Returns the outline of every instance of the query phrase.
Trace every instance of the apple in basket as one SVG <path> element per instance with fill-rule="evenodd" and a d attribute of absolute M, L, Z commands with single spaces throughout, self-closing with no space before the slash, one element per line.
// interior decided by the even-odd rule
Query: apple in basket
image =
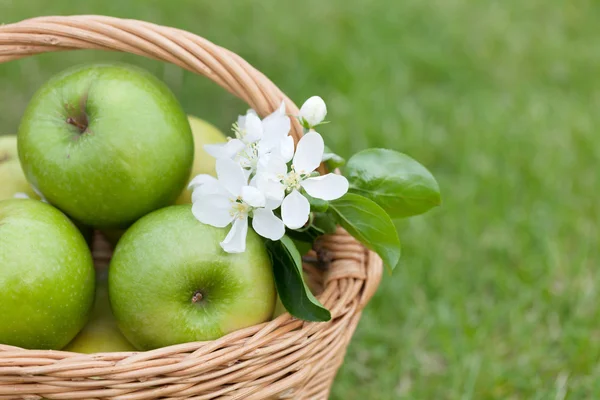
<path fill-rule="evenodd" d="M 192 169 L 189 180 L 200 174 L 206 174 L 215 175 L 215 159 L 205 151 L 204 146 L 208 144 L 225 143 L 228 139 L 220 130 L 208 122 L 194 116 L 188 116 L 194 140 L 194 159 Z M 186 187 L 182 192 L 177 200 L 176 204 L 187 204 L 191 203 L 191 196 L 192 192 Z"/>
<path fill-rule="evenodd" d="M 216 339 L 227 333 L 269 320 L 274 310 L 276 293 L 270 258 L 260 237 L 250 229 L 247 237 L 246 252 L 237 254 L 230 254 L 223 251 L 219 244 L 227 234 L 226 230 L 198 223 L 191 210 L 192 205 L 178 205 L 155 211 L 136 222 L 123 236 L 117 246 L 109 268 L 109 295 L 113 311 L 121 330 L 127 339 L 141 351 L 181 343 Z"/>
<path fill-rule="evenodd" d="M 29 198 L 37 200 L 42 199 L 29 183 L 25 177 L 19 161 L 17 147 L 17 137 L 13 135 L 0 137 L 0 200 L 12 199 L 16 197 L 21 198 Z M 80 223 L 74 222 L 88 243 L 91 243 L 93 231 L 90 228 Z"/>
<path fill-rule="evenodd" d="M 13 135 L 0 137 L 0 200 L 9 199 L 20 193 L 32 198 L 40 199 L 39 197 L 33 190 L 31 186 L 27 181 L 23 172 L 18 158 L 17 143 L 17 138 Z"/>
<path fill-rule="evenodd" d="M 191 127 L 194 141 L 194 159 L 192 169 L 189 180 L 200 174 L 206 174 L 215 175 L 215 159 L 204 150 L 204 145 L 208 144 L 225 143 L 228 139 L 220 130 L 208 122 L 194 116 L 188 115 L 188 119 Z M 125 231 L 124 229 L 103 229 L 102 232 L 104 236 L 114 248 Z M 182 191 L 177 199 L 175 204 L 191 204 L 191 199 L 192 191 L 185 187 Z"/>
<path fill-rule="evenodd" d="M 60 349 L 72 340 L 85 323 L 94 300 L 94 268 L 90 252 L 82 235 L 71 221 L 62 213 L 48 204 L 33 199 L 11 199 L 0 201 L 0 286 L 0 343 L 33 349 Z"/>
<path fill-rule="evenodd" d="M 76 67 L 66 71 L 53 78 L 40 88 L 28 105 L 19 127 L 18 140 L 19 156 L 27 179 L 41 191 L 49 202 L 82 223 L 99 228 L 125 227 L 149 212 L 173 203 L 188 181 L 193 159 L 193 140 L 188 120 L 179 103 L 167 86 L 149 73 L 134 67 L 122 65 L 101 64 Z"/>
<path fill-rule="evenodd" d="M 69 344 L 64 350 L 69 351 L 83 353 L 118 352 L 136 350 L 125 338 L 120 331 L 114 318 L 111 309 L 108 294 L 107 269 L 97 271 L 96 296 L 94 306 L 89 321 L 80 333 Z"/>

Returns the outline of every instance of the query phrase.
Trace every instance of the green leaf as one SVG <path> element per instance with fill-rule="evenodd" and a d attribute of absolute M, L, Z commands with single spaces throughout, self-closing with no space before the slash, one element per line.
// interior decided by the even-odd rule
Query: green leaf
<path fill-rule="evenodd" d="M 391 219 L 384 209 L 368 198 L 352 193 L 349 193 L 337 200 L 330 202 L 330 211 L 336 215 L 338 223 L 353 236 L 367 247 L 379 254 L 383 261 L 390 271 L 394 269 L 399 260 L 401 251 L 401 246 L 396 229 Z"/>
<path fill-rule="evenodd" d="M 441 205 L 441 197 L 438 183 L 429 171 L 418 162 L 406 155 L 392 150 L 384 149 L 368 149 L 354 155 L 349 161 L 345 169 L 345 175 L 349 180 L 351 192 L 367 197 L 379 204 L 392 218 L 402 218 L 421 214 L 436 206 Z"/>
<path fill-rule="evenodd" d="M 267 247 L 272 260 L 275 279 L 278 293 L 281 300 L 287 311 L 292 315 L 302 320 L 319 322 L 331 320 L 331 314 L 314 296 L 304 281 L 302 270 L 302 262 L 301 257 L 293 241 L 288 236 L 283 236 L 280 241 L 266 241 Z"/>
<path fill-rule="evenodd" d="M 336 224 L 336 220 L 331 214 L 325 213 L 314 213 L 312 222 L 311 227 L 318 231 L 320 236 L 326 234 L 330 234 L 335 233 L 337 225 Z"/>
<path fill-rule="evenodd" d="M 288 230 L 287 235 L 296 241 L 300 241 L 312 243 L 319 237 L 325 234 L 335 233 L 336 227 L 336 219 L 329 213 L 314 212 L 312 215 L 309 225 L 300 230 Z"/>
<path fill-rule="evenodd" d="M 333 171 L 337 168 L 344 166 L 346 164 L 346 160 L 342 157 L 332 152 L 328 146 L 325 146 L 322 161 L 326 163 L 329 170 Z"/>
<path fill-rule="evenodd" d="M 303 189 L 302 188 L 302 193 L 309 201 L 310 206 L 310 210 L 313 212 L 326 212 L 329 206 L 329 202 L 328 201 L 312 197 Z"/>
<path fill-rule="evenodd" d="M 287 230 L 287 235 L 295 241 L 301 241 L 310 243 L 314 243 L 317 237 L 318 237 L 324 234 L 318 230 L 312 228 L 314 227 L 309 227 L 308 229 L 303 231 L 293 230 Z"/>
<path fill-rule="evenodd" d="M 303 256 L 307 254 L 312 248 L 312 243 L 299 240 L 292 239 L 297 249 L 301 256 Z"/>

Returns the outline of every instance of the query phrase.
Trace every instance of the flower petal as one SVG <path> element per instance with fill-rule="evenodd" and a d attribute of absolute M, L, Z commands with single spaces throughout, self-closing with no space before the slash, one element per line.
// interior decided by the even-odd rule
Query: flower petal
<path fill-rule="evenodd" d="M 249 186 L 244 186 L 242 189 L 242 198 L 245 203 L 253 207 L 264 207 L 266 202 L 265 197 L 261 191 L 255 187 Z"/>
<path fill-rule="evenodd" d="M 229 200 L 227 197 L 220 195 L 207 195 L 197 198 L 192 207 L 192 212 L 196 219 L 205 224 L 217 227 L 222 228 L 230 224 L 234 217 L 230 214 L 230 205 Z"/>
<path fill-rule="evenodd" d="M 303 119 L 308 123 L 311 128 L 321 123 L 324 119 L 327 113 L 327 108 L 325 103 L 321 97 L 317 96 L 312 96 L 303 104 L 300 110 L 299 117 Z"/>
<path fill-rule="evenodd" d="M 266 203 L 264 207 L 265 209 L 270 210 L 274 210 L 279 207 L 280 207 L 281 204 L 283 199 L 283 194 L 282 196 L 278 198 L 274 197 L 266 197 Z"/>
<path fill-rule="evenodd" d="M 264 123 L 282 116 L 285 116 L 286 114 L 285 112 L 286 110 L 284 101 L 282 101 L 277 109 L 262 120 L 263 124 L 263 128 L 264 127 Z"/>
<path fill-rule="evenodd" d="M 207 144 L 203 146 L 204 150 L 210 155 L 215 158 L 222 158 L 226 157 L 225 154 L 224 148 L 226 144 L 227 143 L 219 143 L 215 144 Z"/>
<path fill-rule="evenodd" d="M 282 201 L 281 212 L 283 221 L 286 226 L 291 229 L 298 229 L 305 225 L 308 220 L 310 211 L 310 205 L 308 200 L 296 190 L 294 190 Z"/>
<path fill-rule="evenodd" d="M 280 239 L 285 233 L 285 228 L 283 222 L 279 218 L 274 215 L 273 211 L 261 208 L 254 211 L 252 223 L 253 229 L 261 236 L 275 241 Z"/>
<path fill-rule="evenodd" d="M 299 173 L 308 174 L 317 169 L 317 168 L 321 162 L 324 151 L 324 141 L 320 134 L 311 130 L 301 138 L 297 146 L 295 155 L 293 159 L 293 164 L 295 171 Z"/>
<path fill-rule="evenodd" d="M 263 142 L 265 142 L 265 146 L 272 148 L 278 145 L 279 142 L 288 135 L 291 128 L 291 120 L 285 113 L 285 104 L 282 102 L 279 108 L 274 112 L 265 118 L 262 123 L 264 134 Z"/>
<path fill-rule="evenodd" d="M 243 218 L 239 218 L 235 220 L 228 234 L 224 240 L 220 244 L 224 251 L 231 253 L 241 253 L 245 251 L 246 245 L 246 239 L 248 228 L 248 221 L 247 217 Z"/>
<path fill-rule="evenodd" d="M 242 130 L 246 129 L 245 128 L 245 123 L 246 115 L 238 115 L 237 122 L 233 124 L 232 128 L 235 132 L 236 128 L 236 123 L 237 125 L 237 129 Z"/>
<path fill-rule="evenodd" d="M 244 143 L 251 143 L 255 142 L 259 140 L 263 137 L 263 126 L 260 119 L 257 115 L 252 113 L 247 113 L 245 120 L 245 135 L 243 139 Z"/>
<path fill-rule="evenodd" d="M 279 148 L 279 152 L 282 159 L 285 163 L 286 163 L 292 160 L 294 153 L 294 141 L 292 137 L 290 136 L 286 136 L 281 142 Z"/>
<path fill-rule="evenodd" d="M 248 114 L 252 114 L 257 115 L 256 111 L 253 109 L 248 109 L 245 115 L 239 115 L 237 121 L 238 128 L 241 130 L 245 130 L 246 126 L 246 117 Z"/>
<path fill-rule="evenodd" d="M 228 193 L 222 186 L 217 179 L 209 175 L 202 174 L 195 177 L 190 183 L 188 187 L 192 190 L 192 203 L 198 201 L 199 198 L 203 196 L 215 194 L 219 194 L 223 196 L 228 197 Z"/>
<path fill-rule="evenodd" d="M 245 115 L 238 115 L 237 121 L 237 125 L 240 131 L 241 130 L 245 130 L 246 122 L 246 117 L 248 114 L 252 114 L 257 115 L 256 111 L 252 109 L 248 109 Z"/>
<path fill-rule="evenodd" d="M 199 174 L 192 179 L 188 185 L 188 189 L 192 190 L 207 183 L 218 182 L 216 178 L 210 175 L 206 174 Z"/>
<path fill-rule="evenodd" d="M 200 201 L 205 195 L 206 197 L 206 193 L 203 193 L 201 189 L 200 191 L 198 187 L 197 189 L 193 190 L 192 193 L 191 199 L 192 203 L 193 204 Z"/>
<path fill-rule="evenodd" d="M 323 176 L 309 178 L 301 182 L 301 185 L 306 191 L 312 197 L 324 200 L 335 200 L 347 193 L 349 185 L 348 180 L 343 176 L 331 173 Z"/>
<path fill-rule="evenodd" d="M 274 178 L 287 174 L 288 171 L 286 163 L 283 159 L 274 155 L 269 155 L 262 158 L 261 159 L 258 165 L 259 168 L 257 172 L 258 174 L 262 174 Z"/>
<path fill-rule="evenodd" d="M 245 143 L 238 139 L 230 139 L 225 145 L 225 154 L 228 158 L 232 158 L 240 152 L 246 148 Z"/>
<path fill-rule="evenodd" d="M 230 193 L 235 197 L 241 196 L 242 187 L 247 186 L 247 178 L 241 166 L 233 160 L 225 158 L 217 159 L 216 164 L 216 171 L 220 184 Z"/>
<path fill-rule="evenodd" d="M 229 198 L 230 195 L 228 191 L 224 189 L 222 185 L 216 180 L 213 182 L 208 182 L 204 184 L 193 189 L 191 199 L 193 204 L 201 199 L 201 198 L 208 195 L 219 195 L 224 197 Z"/>
<path fill-rule="evenodd" d="M 256 186 L 265 196 L 268 200 L 272 200 L 280 202 L 275 206 L 272 209 L 277 207 L 280 204 L 284 197 L 284 185 L 277 181 L 263 175 L 258 175 L 256 179 Z"/>
<path fill-rule="evenodd" d="M 267 161 L 264 157 L 259 164 L 259 167 L 254 181 L 257 187 L 267 198 L 271 198 L 279 201 L 280 202 L 283 200 L 285 187 L 281 182 L 282 177 L 287 174 L 287 165 L 279 157 L 269 156 Z"/>
<path fill-rule="evenodd" d="M 245 144 L 241 140 L 237 139 L 233 139 L 226 142 L 228 143 L 209 144 L 204 145 L 204 150 L 216 159 L 221 158 L 232 158 L 245 148 Z"/>

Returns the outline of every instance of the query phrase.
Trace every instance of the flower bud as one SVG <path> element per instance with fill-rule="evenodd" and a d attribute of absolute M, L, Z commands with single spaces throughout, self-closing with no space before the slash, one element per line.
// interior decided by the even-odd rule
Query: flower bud
<path fill-rule="evenodd" d="M 301 107 L 299 116 L 301 121 L 305 121 L 309 128 L 316 126 L 321 123 L 324 119 L 327 113 L 326 105 L 322 98 L 318 96 L 313 96 L 308 99 Z"/>

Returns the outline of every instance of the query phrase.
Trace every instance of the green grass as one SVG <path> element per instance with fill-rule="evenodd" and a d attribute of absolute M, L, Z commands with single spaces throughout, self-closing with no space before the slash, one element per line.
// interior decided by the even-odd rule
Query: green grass
<path fill-rule="evenodd" d="M 259 68 L 297 102 L 317 93 L 327 100 L 332 123 L 322 129 L 329 145 L 344 156 L 373 145 L 391 147 L 418 159 L 435 173 L 443 191 L 444 205 L 433 212 L 398 224 L 403 242 L 403 260 L 393 276 L 385 276 L 377 294 L 366 310 L 333 390 L 333 399 L 584 399 L 600 397 L 600 292 L 599 208 L 600 173 L 600 52 L 598 48 L 600 4 L 591 0 L 505 0 L 501 1 L 435 0 L 370 0 L 224 2 L 191 0 L 178 2 L 97 0 L 83 2 L 38 0 L 23 2 L 0 0 L 0 23 L 43 14 L 98 13 L 149 20 L 190 30 L 237 52 Z M 225 130 L 245 106 L 207 80 L 159 63 L 116 54 L 83 52 L 46 55 L 0 66 L 0 130 L 14 132 L 29 97 L 49 76 L 73 64 L 89 60 L 122 60 L 140 64 L 167 81 L 189 112 L 211 120 Z"/>

